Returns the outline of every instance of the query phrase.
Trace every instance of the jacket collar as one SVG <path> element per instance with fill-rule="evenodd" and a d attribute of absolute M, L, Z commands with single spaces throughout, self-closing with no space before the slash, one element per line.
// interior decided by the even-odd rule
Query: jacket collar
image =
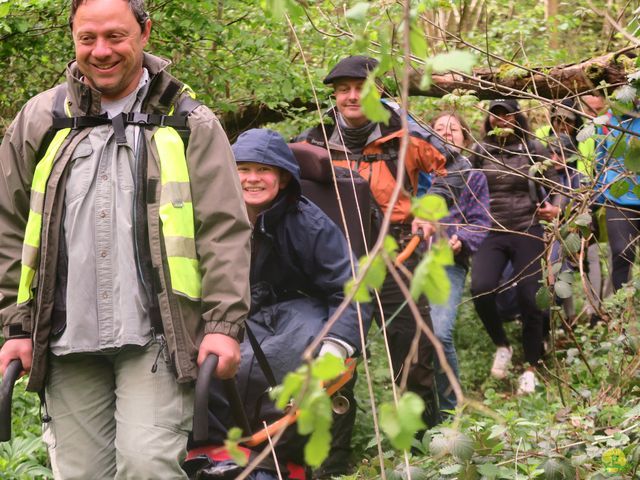
<path fill-rule="evenodd" d="M 143 111 L 150 113 L 167 114 L 177 99 L 181 92 L 183 84 L 177 80 L 166 71 L 171 62 L 144 52 L 143 66 L 148 70 L 150 76 L 149 89 L 143 104 Z M 67 94 L 72 114 L 76 116 L 89 115 L 99 115 L 101 111 L 101 93 L 82 81 L 83 76 L 74 59 L 67 66 L 66 74 L 67 80 Z"/>
<path fill-rule="evenodd" d="M 269 236 L 272 236 L 274 228 L 289 209 L 296 207 L 297 203 L 300 199 L 300 196 L 286 189 L 275 201 L 272 206 L 258 215 L 256 225 L 260 232 Z"/>

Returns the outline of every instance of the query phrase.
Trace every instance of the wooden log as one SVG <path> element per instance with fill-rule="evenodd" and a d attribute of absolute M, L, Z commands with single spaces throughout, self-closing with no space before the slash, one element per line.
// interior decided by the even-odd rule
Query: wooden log
<path fill-rule="evenodd" d="M 422 74 L 416 70 L 411 76 L 410 95 L 440 97 L 458 90 L 472 91 L 481 100 L 500 98 L 528 98 L 559 99 L 591 92 L 597 89 L 611 93 L 615 88 L 627 82 L 626 76 L 636 69 L 635 60 L 638 50 L 631 48 L 568 65 L 528 68 L 506 65 L 494 69 L 486 68 L 474 69 L 471 75 L 452 73 L 433 75 L 431 87 L 426 90 L 419 88 Z M 241 132 L 250 128 L 257 128 L 266 123 L 281 121 L 299 111 L 312 111 L 317 109 L 315 103 L 297 98 L 291 101 L 288 107 L 272 108 L 260 103 L 253 103 L 242 106 L 235 112 L 220 113 L 220 118 L 231 139 Z"/>

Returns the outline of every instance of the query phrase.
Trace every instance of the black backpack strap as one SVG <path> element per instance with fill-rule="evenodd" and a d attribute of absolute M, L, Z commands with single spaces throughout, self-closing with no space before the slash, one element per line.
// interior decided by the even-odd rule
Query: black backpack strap
<path fill-rule="evenodd" d="M 248 322 L 245 322 L 245 330 L 255 356 L 258 363 L 263 373 L 271 388 L 276 387 L 278 383 L 272 370 L 260 345 L 257 339 L 250 328 Z"/>
<path fill-rule="evenodd" d="M 384 153 L 370 154 L 349 155 L 349 160 L 352 161 L 369 163 L 373 163 L 383 161 L 395 181 L 398 175 L 398 165 L 397 163 L 399 151 L 396 140 L 395 138 L 383 144 Z M 413 192 L 413 188 L 407 174 L 405 174 L 403 185 L 405 190 L 411 194 Z"/>

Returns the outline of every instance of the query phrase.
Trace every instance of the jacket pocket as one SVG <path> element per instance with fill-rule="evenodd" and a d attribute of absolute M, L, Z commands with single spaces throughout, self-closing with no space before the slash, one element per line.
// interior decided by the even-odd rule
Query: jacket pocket
<path fill-rule="evenodd" d="M 91 161 L 93 150 L 90 144 L 86 142 L 82 142 L 74 151 L 71 156 L 70 171 L 66 184 L 65 199 L 65 204 L 69 204 L 79 198 L 83 197 L 87 194 L 90 185 L 95 175 L 96 163 Z"/>

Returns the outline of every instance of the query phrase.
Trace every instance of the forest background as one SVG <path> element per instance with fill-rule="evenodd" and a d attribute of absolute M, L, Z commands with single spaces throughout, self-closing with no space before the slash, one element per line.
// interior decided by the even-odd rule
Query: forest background
<path fill-rule="evenodd" d="M 399 1 L 347 2 L 278 0 L 245 1 L 159 0 L 146 3 L 154 24 L 148 51 L 172 60 L 175 74 L 197 91 L 198 97 L 219 115 L 232 141 L 238 133 L 250 127 L 269 126 L 289 138 L 319 121 L 319 113 L 331 105 L 330 90 L 320 82 L 330 67 L 347 54 L 368 54 L 384 62 L 386 90 L 396 95 L 409 87 L 402 80 L 412 73 L 414 94 L 421 88 L 433 94 L 396 97 L 415 117 L 427 121 L 441 109 L 456 109 L 475 127 L 486 112 L 486 98 L 497 97 L 500 83 L 532 79 L 524 89 L 510 93 L 520 98 L 535 126 L 548 122 L 548 107 L 564 97 L 597 89 L 606 94 L 613 107 L 622 100 L 614 92 L 638 69 L 635 58 L 639 43 L 636 1 L 600 0 L 571 2 L 522 0 L 424 0 L 406 4 Z M 359 410 L 352 478 L 637 478 L 640 453 L 638 430 L 640 423 L 639 338 L 637 312 L 640 282 L 633 282 L 603 303 L 604 324 L 592 330 L 580 322 L 555 342 L 545 364 L 544 383 L 533 395 L 521 398 L 514 395 L 516 374 L 501 382 L 487 378 L 493 349 L 466 295 L 458 317 L 456 338 L 466 402 L 447 423 L 412 443 L 413 455 L 403 451 L 403 438 L 411 437 L 415 415 L 409 399 L 393 389 L 387 365 L 375 359 L 386 357 L 380 335 L 372 332 L 366 371 L 358 383 Z M 74 56 L 67 20 L 68 0 L 0 0 L 0 134 L 28 99 L 63 80 L 66 63 Z M 15 393 L 14 440 L 0 445 L 0 470 L 3 479 L 51 477 L 40 435 L 37 396 L 24 392 L 22 382 Z M 589 85 L 565 82 L 564 90 L 542 96 L 533 77 L 550 75 L 553 67 L 572 65 L 613 52 L 625 52 L 610 59 L 617 81 L 607 83 L 600 74 Z M 492 83 L 475 92 L 430 88 L 431 72 L 460 71 L 463 84 L 473 69 L 493 72 Z M 548 230 L 565 240 L 581 233 L 580 215 L 565 215 L 565 231 L 550 225 Z M 571 286 L 580 310 L 584 297 L 579 274 L 565 281 Z M 567 321 L 559 307 L 551 306 L 555 328 Z M 553 287 L 546 279 L 540 298 L 548 301 Z M 510 336 L 520 335 L 518 326 L 510 324 Z M 578 253 L 570 244 L 567 253 Z"/>

